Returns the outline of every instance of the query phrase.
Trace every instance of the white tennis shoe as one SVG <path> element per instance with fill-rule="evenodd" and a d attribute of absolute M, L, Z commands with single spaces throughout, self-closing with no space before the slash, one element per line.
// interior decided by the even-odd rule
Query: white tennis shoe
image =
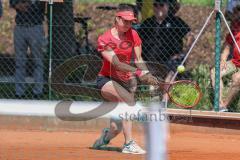
<path fill-rule="evenodd" d="M 122 153 L 133 154 L 144 154 L 147 152 L 141 148 L 135 141 L 131 140 L 128 144 L 124 144 L 122 151 Z"/>

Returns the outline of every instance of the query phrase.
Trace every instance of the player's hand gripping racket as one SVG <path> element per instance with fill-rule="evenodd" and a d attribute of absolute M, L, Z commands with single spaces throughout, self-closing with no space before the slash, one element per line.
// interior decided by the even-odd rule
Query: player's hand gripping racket
<path fill-rule="evenodd" d="M 200 88 L 197 83 L 190 80 L 181 80 L 171 83 L 167 83 L 159 81 L 159 85 L 160 89 L 166 91 L 168 95 L 171 102 L 172 102 L 179 107 L 186 108 L 192 108 L 196 106 L 199 102 L 202 96 L 202 92 L 201 92 Z"/>

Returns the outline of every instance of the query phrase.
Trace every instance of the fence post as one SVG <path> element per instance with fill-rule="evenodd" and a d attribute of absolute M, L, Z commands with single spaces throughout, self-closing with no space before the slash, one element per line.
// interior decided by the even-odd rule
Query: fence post
<path fill-rule="evenodd" d="M 53 0 L 49 0 L 49 68 L 48 83 L 48 89 L 49 87 L 48 94 L 49 94 L 48 97 L 50 101 L 52 97 L 51 90 L 51 85 L 52 81 L 51 83 L 52 67 L 52 30 L 53 24 L 52 26 L 53 18 L 52 20 L 53 10 Z"/>
<path fill-rule="evenodd" d="M 219 111 L 219 107 L 220 91 L 220 66 L 221 48 L 221 13 L 220 15 L 219 11 L 221 8 L 221 0 L 215 0 L 215 4 L 216 18 L 216 25 L 215 23 L 216 30 L 215 47 L 215 87 L 214 92 L 215 90 L 214 99 L 214 109 L 215 111 Z"/>

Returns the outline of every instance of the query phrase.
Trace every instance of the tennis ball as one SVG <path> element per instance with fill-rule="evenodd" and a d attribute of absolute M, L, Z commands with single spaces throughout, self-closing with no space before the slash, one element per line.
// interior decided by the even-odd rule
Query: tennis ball
<path fill-rule="evenodd" d="M 180 73 L 183 73 L 185 71 L 185 67 L 182 65 L 181 65 L 177 67 L 177 71 Z"/>

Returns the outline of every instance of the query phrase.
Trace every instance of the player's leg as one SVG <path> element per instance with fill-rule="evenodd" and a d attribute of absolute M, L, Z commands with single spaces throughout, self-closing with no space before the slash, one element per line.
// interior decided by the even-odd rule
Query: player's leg
<path fill-rule="evenodd" d="M 109 82 L 105 84 L 102 88 L 101 93 L 103 97 L 109 101 L 114 101 L 127 103 L 129 105 L 134 106 L 135 104 L 134 93 L 131 93 L 129 92 L 123 87 L 118 83 L 114 81 L 109 81 Z M 129 143 L 132 139 L 132 122 L 130 121 L 123 120 L 122 123 L 123 132 L 125 139 L 125 144 Z M 117 129 L 117 132 L 115 129 L 117 125 L 117 123 L 113 121 L 112 122 L 110 128 L 112 128 L 108 134 L 107 137 L 112 137 L 118 135 L 115 133 L 119 133 Z"/>
<path fill-rule="evenodd" d="M 123 133 L 125 138 L 125 142 L 122 149 L 122 153 L 139 154 L 144 154 L 147 152 L 141 148 L 132 138 L 132 122 L 130 121 L 123 120 L 122 123 L 123 129 Z"/>
<path fill-rule="evenodd" d="M 110 125 L 110 130 L 109 128 L 106 132 L 106 128 L 105 131 L 101 137 L 94 143 L 94 148 L 98 148 L 104 145 L 108 144 L 111 139 L 118 135 L 121 128 L 122 126 L 124 136 L 125 138 L 125 142 L 123 148 L 123 153 L 140 154 L 144 154 L 146 152 L 134 142 L 132 136 L 132 123 L 129 119 L 129 121 L 125 120 L 122 120 L 122 125 L 119 124 L 119 122 L 112 119 Z M 103 85 L 101 89 L 101 93 L 104 98 L 109 101 L 114 102 L 122 102 L 126 103 L 131 106 L 135 105 L 134 93 L 127 90 L 117 82 L 110 80 Z M 102 138 L 104 143 L 101 143 L 103 144 L 97 142 L 101 142 Z M 95 144 L 99 144 L 97 145 L 95 145 Z"/>
<path fill-rule="evenodd" d="M 101 94 L 107 101 L 119 103 L 117 102 L 124 102 L 132 106 L 135 105 L 134 94 L 129 92 L 117 82 L 113 81 L 107 77 L 99 77 L 97 81 L 98 85 L 98 88 L 101 88 Z M 127 139 L 124 141 L 129 141 L 129 139 L 132 139 L 131 130 L 132 126 L 131 123 L 124 125 L 124 127 L 122 126 L 122 122 L 117 122 L 117 120 L 113 120 L 113 118 L 110 123 L 110 130 L 109 128 L 105 128 L 103 131 L 102 136 L 97 140 L 95 142 L 93 146 L 93 148 L 98 148 L 109 143 L 109 141 L 117 135 L 122 128 L 123 127 L 125 139 Z"/>
<path fill-rule="evenodd" d="M 115 99 L 116 97 L 119 102 L 123 102 L 133 106 L 135 105 L 134 92 L 130 92 L 123 87 L 121 85 L 114 81 L 111 81 L 102 87 L 102 93 L 103 97 L 108 98 L 108 100 L 117 100 Z M 122 127 L 125 140 L 122 151 L 123 153 L 138 154 L 144 154 L 147 152 L 144 150 L 133 140 L 132 135 L 132 121 L 128 120 L 122 120 Z M 106 137 L 110 137 L 114 138 L 119 132 L 119 130 L 110 129 Z M 111 126 L 115 123 L 111 123 L 111 124 L 110 128 L 114 128 L 114 126 Z M 111 93 L 113 96 L 113 97 L 110 95 L 107 93 Z M 117 124 L 116 121 L 115 124 Z"/>
<path fill-rule="evenodd" d="M 227 107 L 237 94 L 239 93 L 240 89 L 240 72 L 236 72 L 238 73 L 234 73 L 232 76 L 232 81 L 233 81 L 229 89 L 229 91 L 226 98 L 225 99 L 223 103 L 223 106 Z"/>
<path fill-rule="evenodd" d="M 125 142 L 123 143 L 125 144 L 129 143 L 132 139 L 132 122 L 130 120 L 126 121 L 128 120 L 123 120 L 122 123 L 123 129 L 123 133 L 125 138 Z"/>
<path fill-rule="evenodd" d="M 101 147 L 108 144 L 110 141 L 112 139 L 118 135 L 121 131 L 122 129 L 125 138 L 125 142 L 123 146 L 122 152 L 124 153 L 137 154 L 144 154 L 147 152 L 141 148 L 132 138 L 132 122 L 130 121 L 124 121 L 126 120 L 121 121 L 113 119 L 111 119 L 110 126 L 110 130 L 109 128 L 105 128 L 103 129 L 101 137 L 94 143 L 93 148 L 100 149 L 100 147 Z"/>
<path fill-rule="evenodd" d="M 102 131 L 101 137 L 96 140 L 93 145 L 93 148 L 98 149 L 103 146 L 109 144 L 110 141 L 119 134 L 122 130 L 122 121 L 114 119 L 111 119 L 110 122 L 110 128 L 104 128 Z"/>
<path fill-rule="evenodd" d="M 110 122 L 110 131 L 106 136 L 106 140 L 110 140 L 109 141 L 115 137 L 120 133 L 121 133 L 123 127 L 122 122 L 121 120 L 115 119 L 111 119 Z"/>
<path fill-rule="evenodd" d="M 111 80 L 104 85 L 101 90 L 101 95 L 107 100 L 113 102 L 124 102 L 131 106 L 134 106 L 135 104 L 134 93 L 131 93 L 128 91 L 118 83 L 114 81 Z"/>
<path fill-rule="evenodd" d="M 232 61 L 227 61 L 226 64 L 226 66 L 221 69 L 220 72 L 220 98 L 219 96 L 220 100 L 220 111 L 226 111 L 227 105 L 226 107 L 226 103 L 223 100 L 223 91 L 224 87 L 223 82 L 223 77 L 225 77 L 225 76 L 233 74 L 236 70 L 236 68 L 234 64 L 233 65 Z M 215 86 L 215 68 L 211 69 L 211 75 L 210 73 L 212 84 L 212 86 Z"/>

